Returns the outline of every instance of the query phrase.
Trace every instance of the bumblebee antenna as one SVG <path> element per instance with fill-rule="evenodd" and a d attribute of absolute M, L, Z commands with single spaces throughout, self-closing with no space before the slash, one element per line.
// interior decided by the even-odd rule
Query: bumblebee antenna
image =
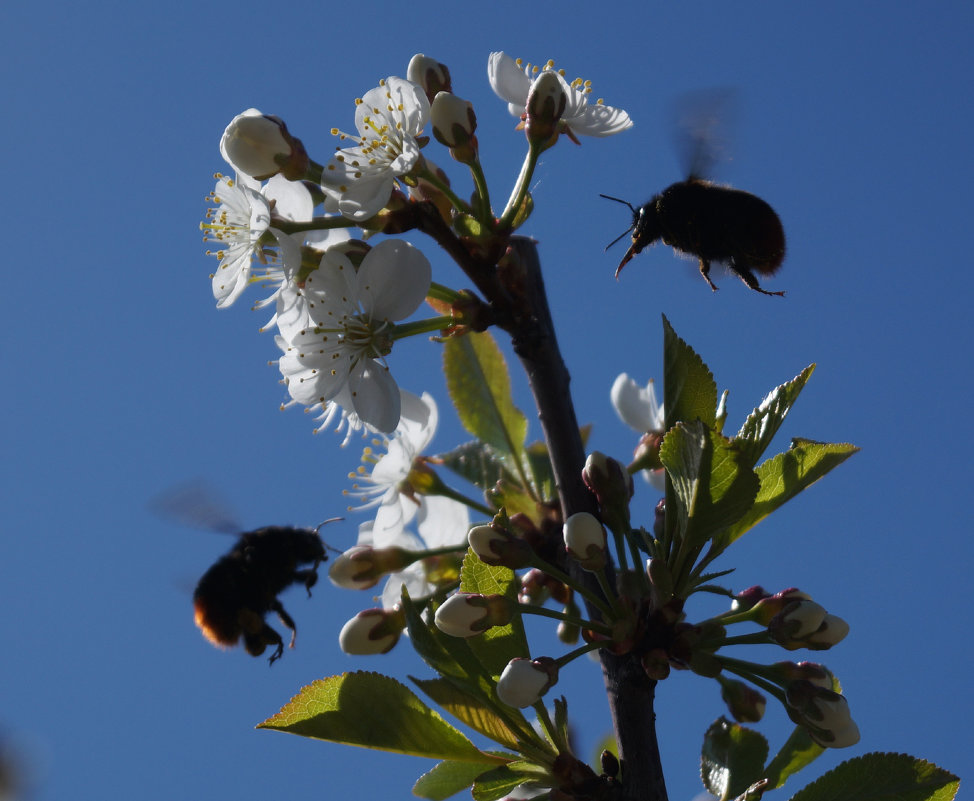
<path fill-rule="evenodd" d="M 627 201 L 611 196 L 600 194 L 600 197 L 620 203 L 627 206 L 633 214 L 633 222 L 629 228 L 607 245 L 604 249 L 605 252 L 616 243 L 622 239 L 634 229 L 638 215 L 637 210 Z"/>
<path fill-rule="evenodd" d="M 604 199 L 608 199 L 622 204 L 627 206 L 633 214 L 637 214 L 637 212 L 629 202 L 615 197 L 603 194 L 598 195 Z"/>
<path fill-rule="evenodd" d="M 317 535 L 320 533 L 320 529 L 326 525 L 333 522 L 343 521 L 345 519 L 341 517 L 336 517 L 325 520 L 313 529 Z M 341 552 L 339 550 L 325 543 L 325 547 L 330 550 L 334 551 L 337 553 Z"/>

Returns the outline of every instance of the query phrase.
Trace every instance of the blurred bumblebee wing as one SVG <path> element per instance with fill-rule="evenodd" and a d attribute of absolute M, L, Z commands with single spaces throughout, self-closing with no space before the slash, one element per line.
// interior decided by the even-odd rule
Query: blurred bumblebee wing
<path fill-rule="evenodd" d="M 193 480 L 174 486 L 151 499 L 147 505 L 151 512 L 161 518 L 194 528 L 216 532 L 236 535 L 241 533 L 242 527 L 229 509 L 229 505 L 212 486 L 202 480 Z"/>
<path fill-rule="evenodd" d="M 671 104 L 671 116 L 676 148 L 686 178 L 709 180 L 712 176 L 716 165 L 730 160 L 730 136 L 738 103 L 736 90 L 729 87 L 717 87 L 684 93 Z"/>

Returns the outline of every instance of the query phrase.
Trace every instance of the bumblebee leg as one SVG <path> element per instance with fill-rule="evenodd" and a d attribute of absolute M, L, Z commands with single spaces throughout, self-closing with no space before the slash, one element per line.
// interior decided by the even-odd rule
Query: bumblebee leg
<path fill-rule="evenodd" d="M 276 645 L 275 649 L 270 658 L 271 664 L 283 655 L 283 641 L 280 635 L 265 622 L 260 629 L 252 632 L 244 633 L 244 644 L 247 652 L 253 656 L 259 656 L 263 654 L 267 645 Z"/>
<path fill-rule="evenodd" d="M 701 274 L 713 291 L 717 291 L 718 287 L 713 282 L 709 276 L 710 267 L 710 263 L 707 259 L 700 258 L 699 265 L 699 269 Z"/>
<path fill-rule="evenodd" d="M 732 268 L 749 288 L 760 293 L 771 296 L 783 296 L 786 294 L 782 291 L 778 291 L 774 292 L 765 290 L 761 288 L 754 274 L 745 266 L 734 264 Z"/>
<path fill-rule="evenodd" d="M 317 569 L 313 568 L 302 570 L 296 570 L 294 574 L 294 581 L 297 583 L 302 583 L 306 588 L 309 597 L 311 597 L 311 588 L 316 584 L 318 577 Z"/>
<path fill-rule="evenodd" d="M 291 637 L 289 647 L 292 648 L 295 646 L 296 632 L 296 626 L 293 620 L 283 607 L 279 600 L 275 599 L 270 608 L 272 611 L 276 612 L 281 622 L 291 630 Z M 279 646 L 283 654 L 283 643 Z M 280 637 L 278 637 L 278 642 L 281 642 Z"/>

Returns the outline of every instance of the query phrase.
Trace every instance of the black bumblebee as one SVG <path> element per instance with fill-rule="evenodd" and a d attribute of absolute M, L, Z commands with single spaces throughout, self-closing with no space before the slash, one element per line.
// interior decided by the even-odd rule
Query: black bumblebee
<path fill-rule="evenodd" d="M 610 243 L 607 249 L 631 232 L 632 243 L 616 270 L 616 278 L 627 263 L 645 248 L 659 240 L 677 250 L 697 257 L 701 274 L 713 290 L 718 290 L 709 275 L 711 262 L 722 263 L 751 289 L 764 294 L 783 296 L 784 292 L 772 292 L 762 289 L 754 273 L 772 276 L 782 264 L 785 254 L 785 235 L 778 215 L 764 200 L 750 193 L 712 183 L 702 177 L 715 159 L 716 147 L 712 130 L 724 114 L 714 114 L 714 107 L 726 100 L 726 91 L 704 93 L 691 100 L 694 106 L 680 123 L 684 148 L 691 155 L 689 177 L 668 187 L 637 209 L 627 201 L 606 195 L 600 196 L 627 205 L 632 213 L 632 223 L 629 229 Z"/>
<path fill-rule="evenodd" d="M 276 647 L 270 658 L 271 664 L 283 655 L 284 647 L 280 634 L 266 623 L 265 615 L 272 610 L 291 631 L 290 647 L 295 647 L 296 625 L 276 596 L 292 584 L 303 584 L 310 595 L 311 588 L 317 581 L 317 567 L 328 558 L 317 529 L 269 526 L 241 534 L 235 546 L 207 570 L 198 583 L 193 596 L 196 624 L 211 643 L 220 647 L 232 647 L 242 638 L 247 652 L 254 656 L 262 655 L 269 644 Z"/>
<path fill-rule="evenodd" d="M 196 624 L 208 641 L 219 647 L 229 647 L 237 644 L 242 637 L 247 652 L 254 656 L 262 655 L 268 646 L 274 646 L 270 659 L 271 664 L 283 655 L 284 645 L 281 635 L 265 622 L 265 616 L 273 611 L 291 631 L 290 646 L 294 646 L 296 630 L 294 621 L 276 597 L 292 584 L 303 584 L 309 595 L 318 578 L 317 571 L 320 563 L 327 560 L 326 545 L 319 536 L 320 527 L 339 518 L 326 521 L 316 528 L 270 526 L 242 533 L 241 527 L 227 510 L 227 505 L 212 488 L 204 482 L 197 480 L 170 489 L 150 501 L 150 509 L 162 517 L 202 529 L 232 534 L 237 538 L 236 544 L 207 570 L 199 581 L 193 595 Z"/>

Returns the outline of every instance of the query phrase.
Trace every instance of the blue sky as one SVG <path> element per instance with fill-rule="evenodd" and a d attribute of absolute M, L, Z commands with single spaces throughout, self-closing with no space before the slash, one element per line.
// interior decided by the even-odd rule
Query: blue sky
<path fill-rule="evenodd" d="M 580 419 L 595 423 L 591 445 L 624 459 L 634 443 L 607 403 L 609 386 L 622 370 L 641 380 L 661 375 L 661 312 L 710 365 L 720 387 L 731 389 L 729 427 L 735 427 L 768 390 L 814 361 L 819 367 L 779 436 L 855 442 L 863 451 L 747 536 L 724 559 L 736 586 L 800 587 L 852 624 L 851 636 L 824 659 L 839 675 L 864 738 L 859 746 L 821 758 L 809 776 L 866 751 L 906 751 L 964 774 L 971 750 L 962 733 L 973 712 L 969 676 L 970 457 L 970 250 L 971 6 L 955 2 L 914 9 L 883 4 L 616 4 L 493 4 L 491 12 L 438 8 L 380 2 L 365 15 L 298 0 L 283 10 L 245 0 L 233 5 L 8 4 L 1 13 L 7 238 L 5 248 L 8 333 L 0 344 L 8 383 L 0 404 L 7 478 L 2 485 L 0 732 L 25 759 L 34 799 L 327 797 L 400 798 L 431 764 L 253 730 L 310 680 L 350 669 L 376 669 L 401 677 L 423 670 L 402 646 L 386 660 L 352 659 L 337 650 L 336 631 L 370 599 L 322 585 L 309 602 L 297 590 L 284 598 L 299 628 L 298 648 L 275 665 L 208 646 L 191 623 L 191 586 L 231 541 L 163 522 L 146 511 L 147 500 L 171 485 L 200 476 L 219 489 L 248 529 L 273 522 L 311 525 L 345 510 L 346 473 L 358 464 L 359 441 L 343 449 L 296 409 L 281 413 L 275 346 L 245 304 L 217 312 L 198 230 L 225 123 L 248 106 L 279 115 L 319 158 L 333 148 L 330 127 L 352 128 L 353 100 L 422 51 L 450 65 L 456 92 L 475 102 L 484 167 L 496 195 L 505 195 L 523 155 L 523 139 L 486 83 L 486 56 L 497 48 L 535 62 L 551 58 L 634 118 L 634 129 L 609 141 L 561 142 L 544 156 L 534 180 L 535 213 L 524 231 L 537 238 Z M 736 87 L 739 103 L 728 161 L 714 177 L 767 198 L 782 218 L 790 247 L 783 269 L 767 286 L 788 291 L 785 300 L 753 294 L 731 277 L 715 274 L 721 292 L 711 293 L 692 266 L 661 246 L 644 252 L 613 280 L 622 244 L 607 255 L 601 249 L 628 224 L 627 211 L 598 197 L 603 192 L 639 203 L 683 176 L 668 124 L 668 103 L 685 91 L 714 86 Z M 681 673 L 659 687 L 658 713 L 670 798 L 683 801 L 698 792 L 697 762 L 703 730 L 722 710 L 713 684 Z M 464 436 L 445 396 L 436 345 L 416 341 L 394 354 L 402 385 L 437 396 L 443 421 L 433 447 L 445 451 Z M 582 663 L 561 679 L 584 749 L 591 749 L 609 725 L 595 667 Z M 418 240 L 432 258 L 436 281 L 465 286 L 444 255 Z M 788 727 L 780 711 L 772 707 L 760 730 L 779 741 Z M 337 548 L 353 543 L 358 518 L 326 532 Z M 655 498 L 643 488 L 636 512 L 648 520 Z M 451 164 L 454 185 L 467 192 L 464 171 Z M 525 382 L 515 374 L 519 403 L 529 408 Z"/>

